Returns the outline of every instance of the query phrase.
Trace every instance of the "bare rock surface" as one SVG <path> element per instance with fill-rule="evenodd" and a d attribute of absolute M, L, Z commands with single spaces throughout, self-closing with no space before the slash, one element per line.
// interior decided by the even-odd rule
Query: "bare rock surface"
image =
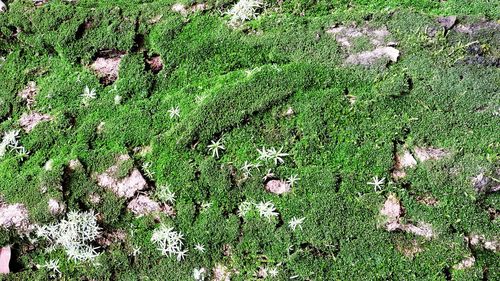
<path fill-rule="evenodd" d="M 441 148 L 423 147 L 415 147 L 414 150 L 414 154 L 417 159 L 421 162 L 424 162 L 430 160 L 439 160 L 451 154 L 447 151 Z"/>
<path fill-rule="evenodd" d="M 383 207 L 381 208 L 380 213 L 385 219 L 384 225 L 387 231 L 395 231 L 399 230 L 429 239 L 435 237 L 435 233 L 431 225 L 427 223 L 423 222 L 419 222 L 415 225 L 410 223 L 402 223 L 401 220 L 404 214 L 404 211 L 399 200 L 392 194 L 390 194 L 384 203 Z"/>
<path fill-rule="evenodd" d="M 24 204 L 17 203 L 15 204 L 7 204 L 3 202 L 0 202 L 0 227 L 7 229 L 14 229 L 21 233 L 26 233 L 31 231 L 33 227 L 29 222 L 29 215 L 27 210 Z"/>
<path fill-rule="evenodd" d="M 26 86 L 18 95 L 20 98 L 26 102 L 28 108 L 32 108 L 31 107 L 35 102 L 35 96 L 37 95 L 38 91 L 38 89 L 36 85 L 36 82 L 32 81 L 29 81 Z"/>
<path fill-rule="evenodd" d="M 468 257 L 462 260 L 462 261 L 457 264 L 453 266 L 453 269 L 458 270 L 463 270 L 472 267 L 475 263 L 475 259 L 472 255 L 472 257 Z"/>
<path fill-rule="evenodd" d="M 53 120 L 52 116 L 49 115 L 36 112 L 32 112 L 27 114 L 26 113 L 22 115 L 19 121 L 20 126 L 26 131 L 24 132 L 30 132 L 35 126 L 41 122 L 45 121 L 49 121 Z"/>
<path fill-rule="evenodd" d="M 147 183 L 143 176 L 137 168 L 133 168 L 130 174 L 123 178 L 118 178 L 117 176 L 120 164 L 130 159 L 129 155 L 120 155 L 116 164 L 107 169 L 104 173 L 97 175 L 97 182 L 99 186 L 110 189 L 113 192 L 120 197 L 130 198 L 134 196 L 137 191 L 143 190 L 147 188 Z"/>
<path fill-rule="evenodd" d="M 345 64 L 362 65 L 368 66 L 382 60 L 388 60 L 394 62 L 396 62 L 400 54 L 399 50 L 393 47 L 398 43 L 387 40 L 390 34 L 386 27 L 377 28 L 348 26 L 339 26 L 330 28 L 325 32 L 335 36 L 335 39 L 348 54 Z M 355 41 L 360 39 L 366 39 L 369 43 L 368 50 L 357 52 L 353 50 L 355 43 Z"/>
<path fill-rule="evenodd" d="M 291 187 L 289 183 L 285 181 L 281 180 L 271 180 L 266 183 L 265 188 L 267 191 L 276 194 L 282 194 L 287 193 L 291 191 Z"/>

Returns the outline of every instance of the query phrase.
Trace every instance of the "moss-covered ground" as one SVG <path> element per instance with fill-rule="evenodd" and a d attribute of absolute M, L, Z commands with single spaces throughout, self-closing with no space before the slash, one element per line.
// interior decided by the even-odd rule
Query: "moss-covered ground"
<path fill-rule="evenodd" d="M 500 91 L 499 1 L 480 0 L 415 1 L 316 0 L 266 1 L 256 17 L 236 28 L 228 25 L 229 17 L 226 13 L 237 1 L 227 0 L 206 0 L 204 10 L 181 13 L 171 10 L 176 1 L 166 0 L 65 1 L 55 0 L 35 6 L 32 0 L 4 1 L 8 8 L 0 16 L 0 134 L 19 128 L 19 143 L 30 153 L 26 156 L 9 150 L 0 160 L 0 192 L 5 204 L 24 203 L 32 224 L 44 225 L 62 220 L 66 214 L 51 215 L 47 203 L 52 197 L 65 205 L 67 211 L 96 211 L 102 232 L 124 231 L 125 237 L 98 249 L 100 256 L 91 262 L 71 262 L 62 248 L 47 252 L 47 241 L 9 229 L 0 230 L 0 245 L 12 245 L 11 273 L 2 277 L 11 280 L 46 280 L 53 277 L 65 280 L 193 280 L 193 269 L 206 268 L 208 281 L 213 277 L 213 268 L 219 265 L 231 272 L 231 280 L 258 280 L 259 270 L 277 268 L 278 275 L 266 279 L 291 280 L 500 280 L 500 260 L 498 251 L 470 245 L 465 238 L 477 234 L 499 243 L 499 193 L 475 190 L 472 178 L 482 173 L 498 186 Z M 175 195 L 175 217 L 162 213 L 137 217 L 127 209 L 127 200 L 98 185 L 95 175 L 106 171 L 122 153 L 132 157 L 122 175 L 137 167 L 147 180 L 148 189 L 142 193 L 153 194 L 156 187 L 168 184 Z M 334 26 L 386 27 L 400 54 L 396 62 L 382 61 L 369 66 L 345 64 L 348 53 L 328 30 Z M 403 231 L 386 231 L 379 212 L 390 193 L 400 200 L 406 222 L 431 224 L 434 234 L 431 239 Z M 161 254 L 151 240 L 152 232 L 162 223 L 182 233 L 188 254 L 182 262 Z M 396 155 L 404 150 L 413 151 L 417 146 L 445 149 L 447 157 L 423 162 L 405 170 L 406 176 L 397 180 L 392 177 Z M 122 54 L 117 80 L 106 86 L 89 66 L 106 49 Z M 288 154 L 281 165 L 268 160 L 246 177 L 241 167 L 247 162 L 256 163 L 261 147 L 281 149 Z M 287 194 L 277 195 L 266 191 L 262 178 L 270 168 L 278 180 L 297 175 L 300 179 Z M 243 202 L 273 202 L 279 215 L 268 220 L 255 214 L 238 217 L 238 207 Z M 20 128 L 19 119 L 30 110 L 50 115 L 53 120 L 40 123 L 28 133 Z M 461 26 L 487 26 L 468 33 L 442 27 L 436 18 L 455 14 Z M 33 80 L 39 90 L 30 109 L 18 94 Z M 159 72 L 151 71 L 146 60 L 159 55 L 164 65 Z M 225 148 L 215 158 L 207 146 L 221 138 Z M 86 105 L 81 102 L 85 86 L 95 90 L 97 96 Z M 40 266 L 51 260 L 59 260 L 60 275 Z M 475 258 L 472 266 L 460 270 L 456 265 L 469 256 Z M 374 176 L 386 179 L 379 190 L 369 184 Z M 294 231 L 287 225 L 292 218 L 306 218 Z M 84 167 L 70 173 L 68 164 L 76 158 Z M 369 42 L 361 38 L 354 43 L 353 50 L 362 50 Z M 171 118 L 169 110 L 179 106 L 179 116 Z M 203 253 L 193 247 L 199 243 L 206 247 Z M 97 204 L 89 199 L 91 195 L 102 198 Z M 196 1 L 180 1 L 189 8 Z M 423 202 L 423 198 L 432 198 L 433 204 Z"/>

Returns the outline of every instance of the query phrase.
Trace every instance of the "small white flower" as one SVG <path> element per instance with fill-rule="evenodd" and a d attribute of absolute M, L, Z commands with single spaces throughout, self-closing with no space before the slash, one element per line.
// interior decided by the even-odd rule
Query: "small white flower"
<path fill-rule="evenodd" d="M 177 118 L 175 117 L 179 118 L 180 116 L 180 110 L 179 106 L 175 107 L 172 107 L 172 108 L 168 110 L 170 118 L 172 119 L 173 118 Z"/>
<path fill-rule="evenodd" d="M 267 149 L 264 147 L 261 148 L 263 149 L 258 149 L 257 147 L 257 151 L 259 154 L 258 160 L 261 160 L 266 161 L 269 157 Z"/>
<path fill-rule="evenodd" d="M 294 217 L 289 221 L 288 225 L 294 232 L 297 227 L 299 227 L 301 230 L 302 228 L 301 224 L 304 222 L 305 218 L 306 217 L 298 218 Z"/>
<path fill-rule="evenodd" d="M 164 256 L 170 256 L 175 255 L 178 261 L 179 261 L 185 258 L 187 251 L 182 249 L 184 244 L 183 241 L 183 237 L 182 233 L 175 231 L 172 227 L 168 227 L 162 224 L 159 228 L 155 229 L 152 236 L 151 241 L 159 247 L 157 248 Z"/>
<path fill-rule="evenodd" d="M 212 203 L 208 202 L 203 202 L 201 205 L 201 211 L 205 211 L 211 207 L 212 205 Z"/>
<path fill-rule="evenodd" d="M 254 207 L 254 203 L 253 202 L 245 201 L 238 206 L 238 210 L 237 213 L 239 217 L 243 217 Z"/>
<path fill-rule="evenodd" d="M 282 152 L 283 148 L 282 146 L 279 150 L 277 150 L 273 147 L 267 150 L 264 146 L 261 150 L 257 148 L 257 150 L 259 154 L 258 160 L 262 160 L 266 161 L 270 160 L 274 161 L 275 165 L 284 163 L 283 157 L 288 156 L 290 155 L 287 153 Z"/>
<path fill-rule="evenodd" d="M 289 156 L 289 154 L 285 153 L 282 152 L 283 147 L 282 147 L 278 150 L 277 151 L 274 147 L 268 150 L 269 159 L 273 160 L 275 164 L 276 165 L 280 163 L 284 163 L 284 161 L 282 157 Z"/>
<path fill-rule="evenodd" d="M 210 152 L 212 152 L 212 157 L 219 158 L 219 150 L 225 150 L 225 148 L 223 144 L 222 143 L 222 139 L 220 139 L 215 142 L 212 140 L 210 145 L 207 146 Z"/>
<path fill-rule="evenodd" d="M 142 254 L 141 247 L 139 246 L 136 247 L 136 246 L 133 247 L 132 256 L 135 257 L 139 255 Z"/>
<path fill-rule="evenodd" d="M 184 259 L 185 259 L 185 258 L 187 255 L 188 250 L 186 249 L 187 250 L 177 252 L 177 261 L 179 261 L 179 262 Z"/>
<path fill-rule="evenodd" d="M 114 104 L 117 105 L 121 104 L 122 98 L 123 97 L 119 95 L 115 95 L 114 100 Z"/>
<path fill-rule="evenodd" d="M 271 172 L 271 169 L 269 169 L 266 174 L 262 179 L 264 181 L 268 181 L 266 180 L 271 179 L 276 176 L 275 175 L 275 174 Z"/>
<path fill-rule="evenodd" d="M 372 179 L 372 182 L 368 182 L 367 184 L 372 185 L 374 186 L 374 190 L 376 191 L 380 191 L 382 188 L 384 184 L 385 180 L 385 178 L 379 179 L 378 176 L 374 176 Z"/>
<path fill-rule="evenodd" d="M 207 96 L 205 95 L 197 95 L 195 99 L 195 103 L 200 104 L 205 100 Z"/>
<path fill-rule="evenodd" d="M 59 269 L 59 260 L 49 260 L 48 262 L 47 260 L 43 266 L 44 267 L 55 272 L 59 274 L 61 274 L 60 270 Z"/>
<path fill-rule="evenodd" d="M 201 244 L 197 243 L 195 246 L 195 249 L 202 253 L 206 252 L 205 251 L 205 247 Z"/>
<path fill-rule="evenodd" d="M 198 269 L 194 268 L 193 271 L 193 277 L 195 280 L 196 281 L 200 281 L 204 280 L 206 276 L 206 272 L 205 268 L 202 268 Z"/>
<path fill-rule="evenodd" d="M 274 278 L 275 276 L 276 278 L 279 273 L 277 268 L 276 267 L 271 269 L 268 272 L 269 276 Z"/>
<path fill-rule="evenodd" d="M 278 216 L 278 214 L 273 203 L 268 201 L 269 202 L 261 202 L 256 205 L 257 210 L 258 210 L 261 217 L 264 217 L 268 219 L 269 220 L 271 220 L 272 217 L 274 217 Z"/>
<path fill-rule="evenodd" d="M 263 6 L 263 0 L 241 0 L 236 4 L 227 12 L 231 17 L 230 24 L 233 26 L 237 26 L 241 24 L 245 21 L 254 18 L 256 18 L 257 14 L 257 10 Z"/>
<path fill-rule="evenodd" d="M 167 183 L 166 185 L 161 185 L 157 187 L 156 192 L 156 197 L 161 201 L 166 203 L 167 202 L 173 204 L 174 204 L 175 200 L 175 193 L 173 192 L 171 192 L 170 187 Z"/>
<path fill-rule="evenodd" d="M 142 168 L 144 172 L 144 173 L 149 179 L 153 179 L 155 173 L 153 172 L 155 171 L 151 171 L 151 164 L 150 162 L 146 162 L 142 164 Z"/>
<path fill-rule="evenodd" d="M 287 179 L 287 183 L 291 186 L 293 187 L 295 184 L 296 183 L 301 179 L 297 177 L 299 176 L 295 174 L 296 175 L 292 175 Z"/>
<path fill-rule="evenodd" d="M 89 105 L 90 101 L 96 98 L 96 94 L 95 89 L 91 89 L 87 86 L 86 85 L 83 91 L 83 94 L 81 95 L 83 104 L 87 106 Z"/>

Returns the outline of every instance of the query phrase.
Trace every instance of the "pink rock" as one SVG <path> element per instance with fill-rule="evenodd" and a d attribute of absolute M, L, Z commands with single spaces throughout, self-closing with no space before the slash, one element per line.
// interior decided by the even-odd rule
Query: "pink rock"
<path fill-rule="evenodd" d="M 43 121 L 50 121 L 54 119 L 49 115 L 47 114 L 43 114 L 36 112 L 32 112 L 28 114 L 26 114 L 26 113 L 22 115 L 19 121 L 20 125 L 25 131 L 25 132 L 29 132 L 39 123 Z"/>
<path fill-rule="evenodd" d="M 291 188 L 290 184 L 285 181 L 279 180 L 271 180 L 266 183 L 265 188 L 267 191 L 276 194 L 281 194 L 290 192 Z"/>
<path fill-rule="evenodd" d="M 28 108 L 30 108 L 35 102 L 35 97 L 38 92 L 38 88 L 36 86 L 36 82 L 32 81 L 30 81 L 24 89 L 18 94 L 27 104 Z"/>
<path fill-rule="evenodd" d="M 103 84 L 108 85 L 114 82 L 118 78 L 119 68 L 120 63 L 123 56 L 124 55 L 118 54 L 112 57 L 98 57 L 89 67 L 96 72 L 100 77 Z"/>
<path fill-rule="evenodd" d="M 27 210 L 24 205 L 19 203 L 13 204 L 6 204 L 2 202 L 0 205 L 0 226 L 7 229 L 12 228 L 16 229 L 20 233 L 26 233 L 32 230 L 32 227 L 29 222 L 29 215 Z"/>
<path fill-rule="evenodd" d="M 143 195 L 139 195 L 131 201 L 130 202 L 127 207 L 130 210 L 137 216 L 142 216 L 155 212 L 160 212 L 161 210 L 159 203 L 153 200 L 148 197 Z"/>
<path fill-rule="evenodd" d="M 10 273 L 9 262 L 10 264 L 11 254 L 11 250 L 10 246 L 5 246 L 0 249 L 0 273 L 2 274 L 6 274 Z"/>
<path fill-rule="evenodd" d="M 125 154 L 119 156 L 116 164 L 107 169 L 104 173 L 97 175 L 97 182 L 99 186 L 110 189 L 113 192 L 120 197 L 130 198 L 134 196 L 137 191 L 143 190 L 147 188 L 147 183 L 143 176 L 137 168 L 134 168 L 131 173 L 127 176 L 123 178 L 117 178 L 117 174 L 120 166 L 123 162 L 128 160 L 131 158 Z"/>
<path fill-rule="evenodd" d="M 443 158 L 449 155 L 449 154 L 450 153 L 443 149 L 439 148 L 433 148 L 429 147 L 427 148 L 419 147 L 415 147 L 414 150 L 415 157 L 420 161 L 423 162 L 429 160 L 438 160 Z"/>

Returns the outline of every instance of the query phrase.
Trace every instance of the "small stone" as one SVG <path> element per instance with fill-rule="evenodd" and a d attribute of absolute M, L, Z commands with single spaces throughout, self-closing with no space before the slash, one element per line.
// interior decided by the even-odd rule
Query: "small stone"
<path fill-rule="evenodd" d="M 158 202 L 154 201 L 148 197 L 143 195 L 139 195 L 139 196 L 135 198 L 128 204 L 127 208 L 131 211 L 137 216 L 142 216 L 155 212 L 160 212 L 161 210 L 160 206 Z"/>
<path fill-rule="evenodd" d="M 427 148 L 421 147 L 415 147 L 414 150 L 414 154 L 417 159 L 421 162 L 423 162 L 429 160 L 438 160 L 443 158 L 449 155 L 450 153 L 445 150 L 440 148 L 436 148 L 428 147 Z"/>
<path fill-rule="evenodd" d="M 89 67 L 96 72 L 101 79 L 101 84 L 108 85 L 112 83 L 117 80 L 119 71 L 119 67 L 123 54 L 118 53 L 113 55 L 110 57 L 98 57 Z"/>
<path fill-rule="evenodd" d="M 213 281 L 230 281 L 230 271 L 224 266 L 220 264 L 219 264 L 215 266 L 212 271 L 213 271 Z"/>
<path fill-rule="evenodd" d="M 65 208 L 64 204 L 63 204 L 52 198 L 50 200 L 49 198 L 48 204 L 49 212 L 53 215 L 57 215 L 63 212 Z"/>
<path fill-rule="evenodd" d="M 23 204 L 18 203 L 14 204 L 7 204 L 1 201 L 0 206 L 0 227 L 7 229 L 14 228 L 20 233 L 26 233 L 31 231 L 33 227 L 29 224 L 29 216 L 28 212 L 26 208 Z"/>
<path fill-rule="evenodd" d="M 287 193 L 291 191 L 291 187 L 290 184 L 285 181 L 281 180 L 271 180 L 266 183 L 265 188 L 267 191 L 276 194 L 282 194 Z"/>
<path fill-rule="evenodd" d="M 7 7 L 4 2 L 0 1 L 0 13 L 5 12 L 7 9 Z"/>
<path fill-rule="evenodd" d="M 455 16 L 447 16 L 443 17 L 438 17 L 437 20 L 438 23 L 447 30 L 449 30 L 455 25 L 457 21 L 457 17 Z"/>
<path fill-rule="evenodd" d="M 157 56 L 153 56 L 145 61 L 147 62 L 147 63 L 152 72 L 156 74 L 156 73 L 160 72 L 163 68 L 163 64 L 162 60 L 160 56 L 156 55 Z"/>
<path fill-rule="evenodd" d="M 472 267 L 475 263 L 475 259 L 473 256 L 464 259 L 459 263 L 453 266 L 453 269 L 460 270 L 461 270 Z"/>

